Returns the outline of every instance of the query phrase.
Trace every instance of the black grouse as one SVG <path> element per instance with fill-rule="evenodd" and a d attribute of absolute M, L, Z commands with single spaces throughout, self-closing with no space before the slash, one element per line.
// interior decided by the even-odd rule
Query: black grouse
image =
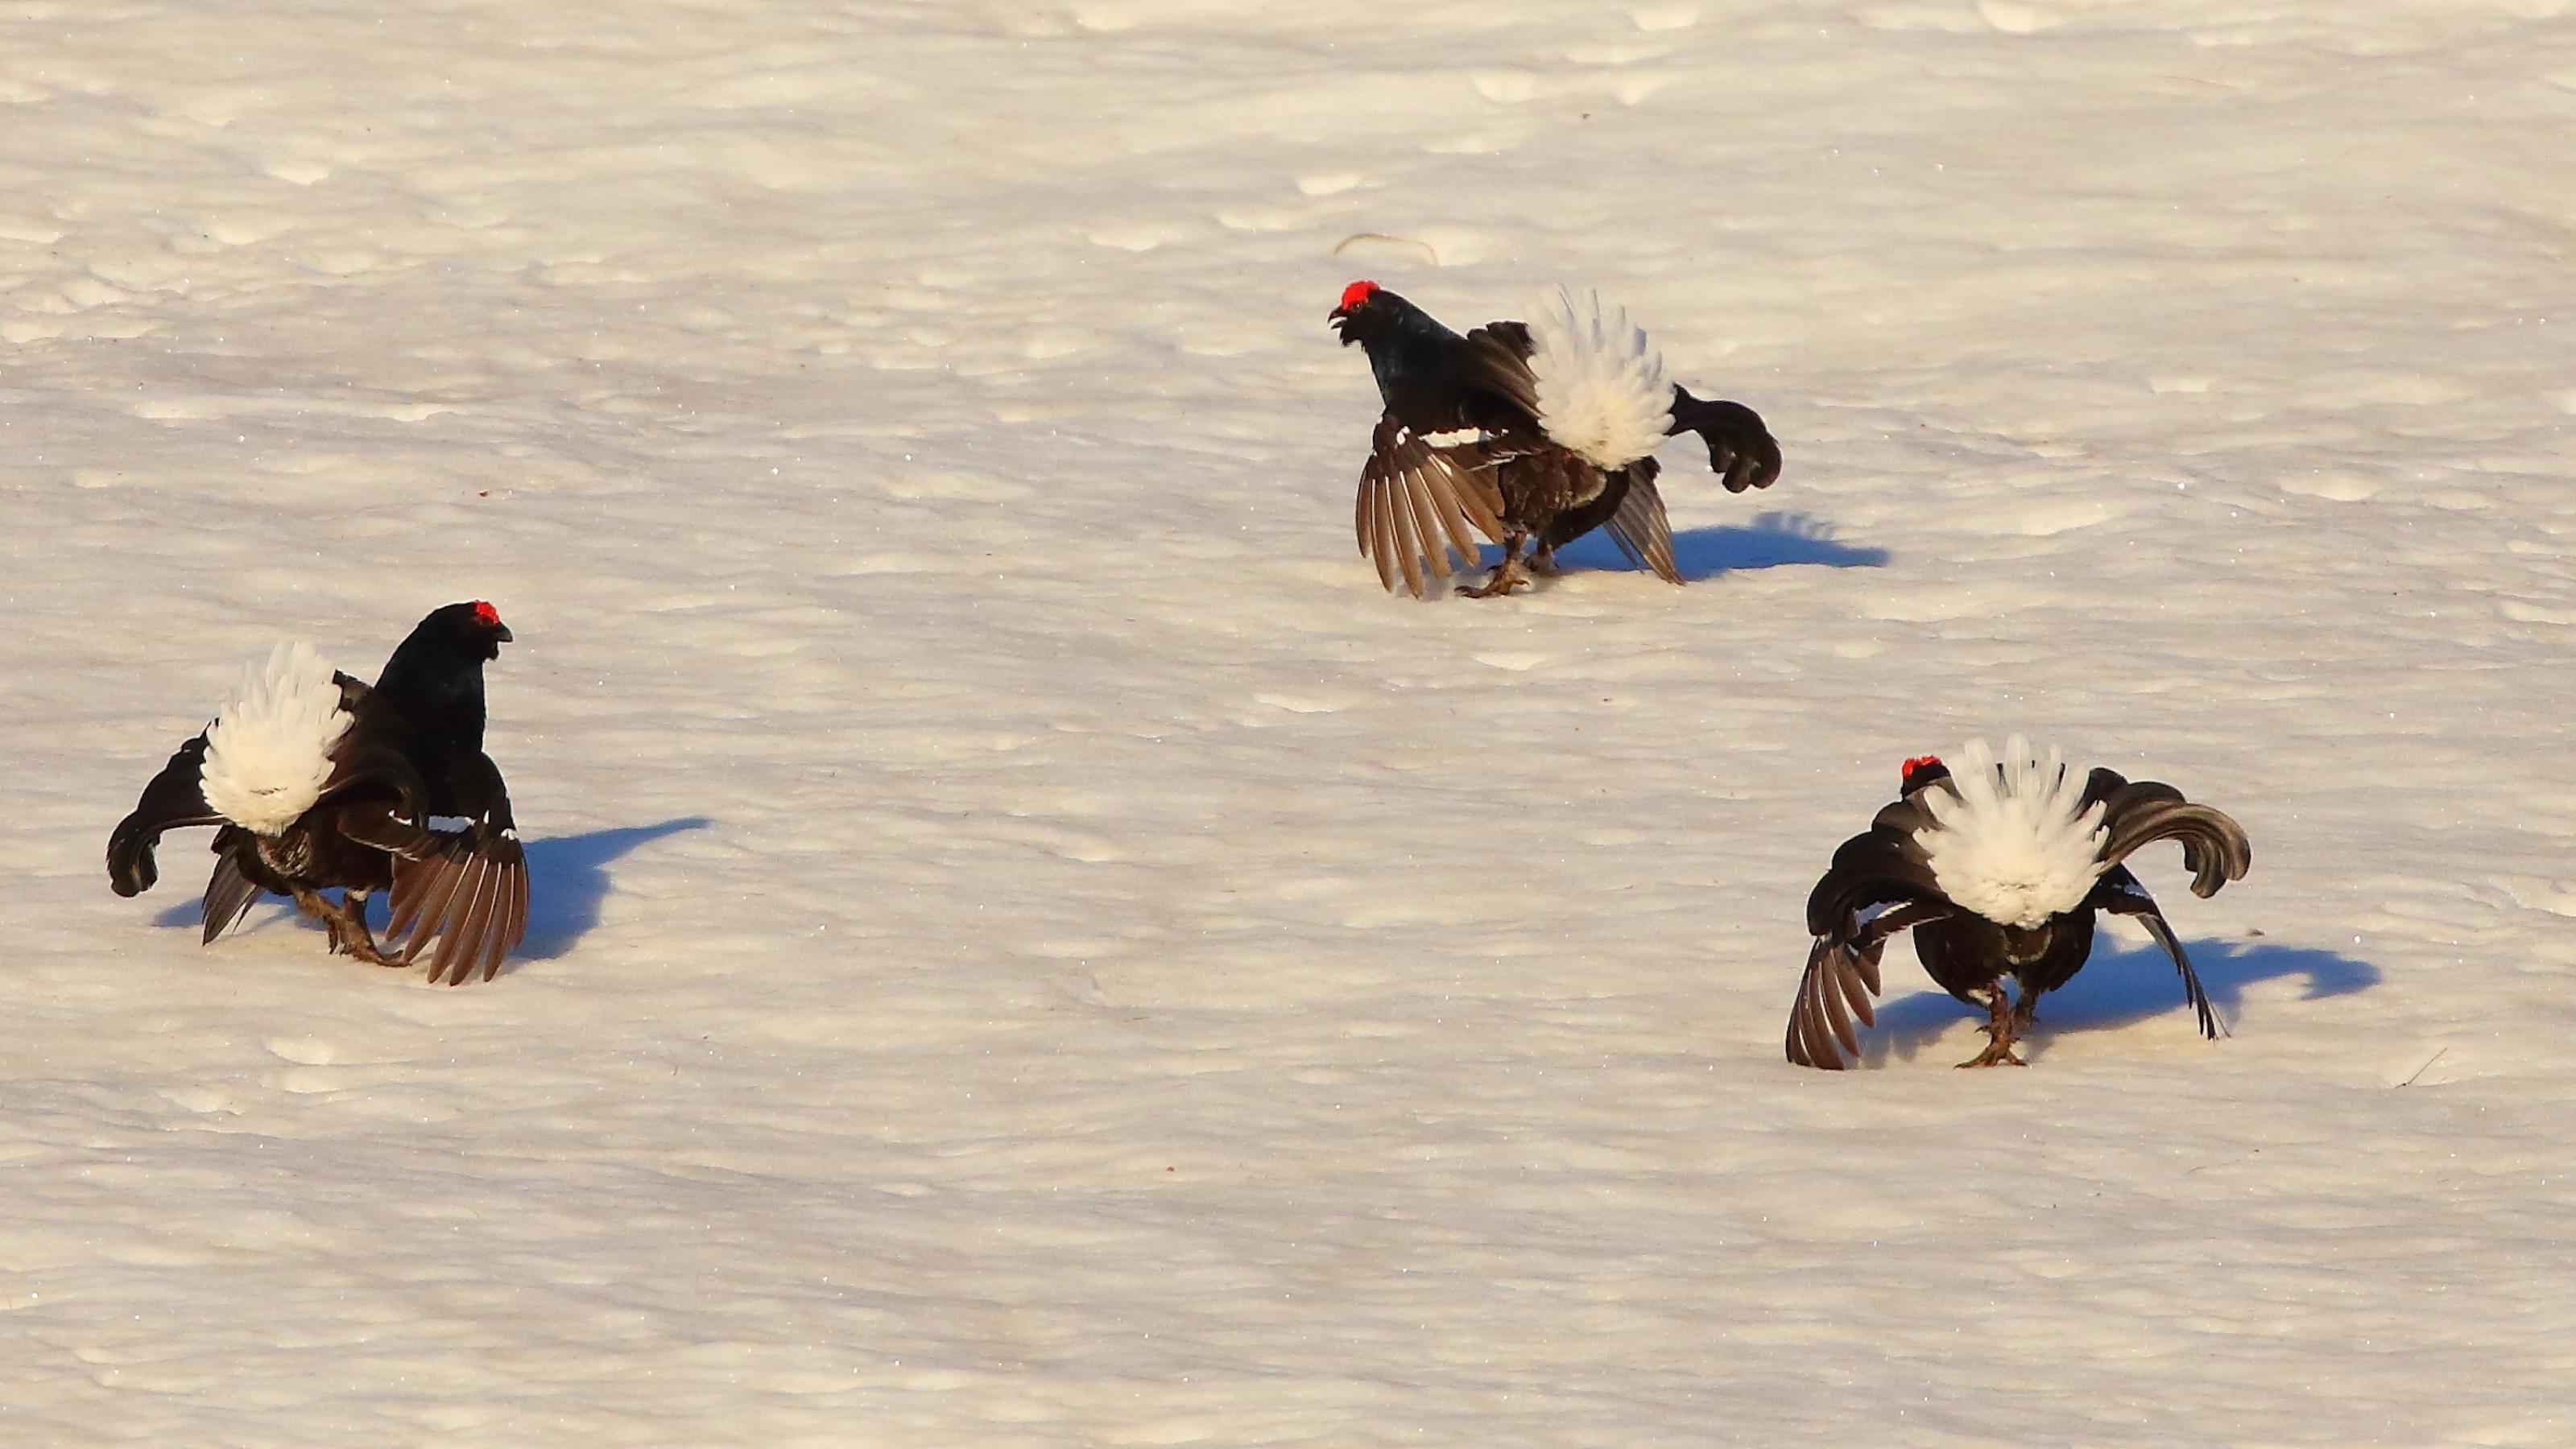
<path fill-rule="evenodd" d="M 1770 486 L 1782 467 L 1779 447 L 1755 412 L 1737 403 L 1701 399 L 1664 379 L 1662 361 L 1622 311 L 1604 317 L 1596 297 L 1581 304 L 1562 289 L 1532 322 L 1496 321 L 1460 336 L 1400 296 L 1370 281 L 1351 282 L 1330 317 L 1344 344 L 1364 347 L 1384 404 L 1358 494 L 1355 523 L 1361 554 L 1375 564 L 1384 586 L 1427 598 L 1432 584 L 1480 558 L 1480 535 L 1503 544 L 1503 559 L 1482 586 L 1460 590 L 1478 598 L 1510 593 L 1528 582 L 1522 566 L 1551 574 L 1555 549 L 1600 526 L 1627 556 L 1673 584 L 1682 584 L 1651 453 L 1667 436 L 1695 430 L 1708 447 L 1711 466 L 1731 493 Z"/>
<path fill-rule="evenodd" d="M 513 636 L 490 602 L 451 603 L 429 614 L 398 647 L 372 687 L 330 669 L 308 645 L 281 645 L 208 729 L 179 748 L 113 833 L 106 855 L 112 887 L 121 896 L 136 896 L 156 881 L 155 844 L 170 829 L 213 825 L 216 862 L 203 902 L 203 940 L 209 944 L 240 919 L 262 890 L 289 897 L 329 932 L 330 949 L 376 965 L 410 966 L 429 949 L 429 979 L 454 985 L 478 974 L 487 981 L 524 933 L 528 909 L 527 871 L 503 778 L 482 748 L 486 717 L 483 668 Z M 369 894 L 391 891 L 389 938 L 401 943 L 392 956 L 380 951 L 364 917 Z M 320 893 L 340 889 L 337 904 Z"/>
<path fill-rule="evenodd" d="M 1844 842 L 1809 898 L 1806 917 L 1815 940 L 1786 1031 L 1786 1057 L 1794 1064 L 1840 1070 L 1860 1059 L 1855 1023 L 1872 1025 L 1881 953 L 1888 938 L 1910 926 L 1917 955 L 1934 981 L 1956 998 L 1988 1013 L 1988 1046 L 1962 1067 L 2024 1064 L 2012 1047 L 2034 1024 L 2037 998 L 2066 984 L 2089 959 L 2098 910 L 2137 918 L 2174 961 L 2204 1037 L 2223 1035 L 2198 976 L 2152 896 L 2122 862 L 2144 845 L 2171 838 L 2181 844 L 2195 895 L 2208 898 L 2250 866 L 2250 842 L 2235 820 L 2157 781 L 2132 782 L 2106 768 L 2075 778 L 2054 751 L 2041 761 L 2015 736 L 2000 761 L 1978 740 L 1962 754 L 1957 776 L 1931 755 L 1905 761 L 1899 800 L 1881 809 L 1869 830 Z"/>

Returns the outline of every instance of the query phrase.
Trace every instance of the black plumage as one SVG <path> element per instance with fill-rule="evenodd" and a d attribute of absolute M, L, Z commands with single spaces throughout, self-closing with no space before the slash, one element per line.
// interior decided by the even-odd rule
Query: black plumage
<path fill-rule="evenodd" d="M 2100 871 L 2078 901 L 2035 921 L 1989 919 L 1946 893 L 1924 840 L 1946 828 L 1925 797 L 1932 791 L 1958 792 L 1947 768 L 1930 756 L 1906 762 L 1900 798 L 1880 811 L 1867 831 L 1844 842 L 1807 902 L 1807 923 L 1814 940 L 1786 1031 L 1786 1054 L 1791 1063 L 1829 1069 L 1847 1068 L 1859 1060 L 1858 1026 L 1873 1025 L 1882 950 L 1891 936 L 1911 928 L 1917 956 L 1932 979 L 1954 997 L 1988 1014 L 1988 1046 L 1962 1067 L 2023 1063 L 2012 1048 L 2034 1025 L 2037 999 L 2069 982 L 2089 958 L 2099 911 L 2137 918 L 2172 959 L 2204 1037 L 2224 1034 L 2189 958 L 2152 896 L 2123 862 L 2144 845 L 2168 839 L 2181 843 L 2195 896 L 2209 897 L 2250 867 L 2250 844 L 2237 822 L 2214 808 L 2190 803 L 2174 787 L 2097 768 L 2086 778 L 2078 809 L 2102 806 L 2090 860 Z"/>
<path fill-rule="evenodd" d="M 1365 281 L 1351 284 L 1330 317 L 1344 344 L 1364 347 L 1384 405 L 1356 501 L 1355 523 L 1361 554 L 1375 564 L 1384 586 L 1427 596 L 1432 581 L 1479 560 L 1481 538 L 1503 543 L 1504 556 L 1484 585 L 1460 590 L 1476 597 L 1507 594 L 1527 583 L 1521 565 L 1553 573 L 1555 550 L 1598 527 L 1629 557 L 1672 584 L 1682 582 L 1650 452 L 1607 467 L 1549 435 L 1540 422 L 1531 330 L 1523 321 L 1497 321 L 1460 336 L 1396 293 Z M 1696 431 L 1708 447 L 1711 465 L 1730 491 L 1767 487 L 1781 472 L 1780 449 L 1756 413 L 1738 403 L 1703 400 L 1674 385 L 1663 436 Z"/>
<path fill-rule="evenodd" d="M 203 778 L 210 736 L 202 732 L 174 753 L 112 835 L 106 858 L 113 890 L 135 896 L 157 881 L 154 848 L 165 831 L 215 825 L 215 866 L 204 897 L 203 940 L 210 943 L 239 920 L 262 891 L 283 895 L 327 928 L 331 949 L 377 965 L 411 965 L 428 952 L 431 980 L 490 979 L 524 932 L 529 901 L 526 866 L 503 777 L 482 748 L 486 719 L 483 668 L 513 636 L 488 602 L 450 604 L 430 613 L 396 649 L 373 687 L 336 673 L 347 728 L 328 752 L 328 775 L 313 803 L 281 828 L 265 833 L 228 818 L 209 803 Z M 391 894 L 389 938 L 402 944 L 390 956 L 380 950 L 365 920 L 367 898 L 380 890 Z"/>

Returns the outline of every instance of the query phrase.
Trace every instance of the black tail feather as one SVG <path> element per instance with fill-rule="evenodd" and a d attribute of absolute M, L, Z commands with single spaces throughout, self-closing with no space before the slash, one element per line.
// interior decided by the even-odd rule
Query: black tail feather
<path fill-rule="evenodd" d="M 179 748 L 144 790 L 135 809 L 115 827 L 105 856 L 114 892 L 128 898 L 151 888 L 159 875 L 153 852 L 162 834 L 171 829 L 224 823 L 224 818 L 206 803 L 200 781 L 208 740 L 202 733 Z"/>
<path fill-rule="evenodd" d="M 2172 786 L 2156 781 L 2130 782 L 2114 771 L 2096 768 L 2088 780 L 2085 799 L 2103 801 L 2102 825 L 2108 834 L 2099 857 L 2115 865 L 2148 844 L 2171 838 L 2181 843 L 2194 894 L 2207 899 L 2227 882 L 2243 878 L 2250 867 L 2250 843 L 2243 829 L 2228 815 L 2211 807 L 2190 803 Z"/>
<path fill-rule="evenodd" d="M 1698 433 L 1709 450 L 1710 466 L 1730 493 L 1769 487 L 1779 477 L 1783 463 L 1780 447 L 1756 412 L 1741 404 L 1729 401 L 1699 399 L 1676 384 L 1668 436 L 1688 431 Z"/>

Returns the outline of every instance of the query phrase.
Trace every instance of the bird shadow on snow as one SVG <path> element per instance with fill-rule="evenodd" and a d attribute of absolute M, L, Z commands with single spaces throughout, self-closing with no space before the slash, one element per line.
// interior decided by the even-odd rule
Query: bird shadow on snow
<path fill-rule="evenodd" d="M 608 866 L 637 848 L 676 833 L 706 828 L 713 823 L 708 817 L 692 815 L 648 825 L 610 828 L 568 836 L 531 840 L 525 844 L 531 879 L 531 904 L 527 934 L 512 959 L 544 960 L 562 956 L 598 923 L 601 905 L 613 888 Z"/>
<path fill-rule="evenodd" d="M 1836 539 L 1830 525 L 1806 513 L 1768 511 L 1756 515 L 1747 526 L 1711 526 L 1683 530 L 1673 535 L 1675 561 L 1686 581 L 1702 581 L 1725 573 L 1793 565 L 1807 565 L 1840 568 L 1884 567 L 1892 555 L 1885 549 L 1847 544 Z M 1623 570 L 1632 567 L 1602 531 L 1596 530 L 1558 552 L 1568 568 Z"/>
<path fill-rule="evenodd" d="M 2114 950 L 2107 938 L 2099 938 L 2093 956 L 2069 985 L 2040 999 L 2037 1029 L 2020 1044 L 2021 1053 L 2036 1062 L 2055 1040 L 2071 1032 L 2111 1030 L 2170 1014 L 2175 1031 L 2198 1035 L 2172 961 L 2152 943 Z M 2284 977 L 2305 977 L 2304 1001 L 2370 990 L 2383 976 L 2375 965 L 2325 950 L 2282 945 L 2186 941 L 2185 946 L 2222 1025 L 2235 1030 L 2247 986 Z M 1890 1001 L 1878 1008 L 1876 1028 L 1863 1036 L 1864 1064 L 1881 1066 L 1890 1058 L 1909 1063 L 1962 1021 L 1983 1025 L 1983 1015 L 1936 988 Z M 1918 966 L 1907 949 L 1892 946 L 1881 969 L 1889 976 Z M 1973 1054 L 1984 1038 L 1962 1038 L 1962 1058 Z"/>
<path fill-rule="evenodd" d="M 648 825 L 610 828 L 570 835 L 527 840 L 524 845 L 530 879 L 530 908 L 526 934 L 502 966 L 505 975 L 522 961 L 560 958 L 598 923 L 602 904 L 613 888 L 609 866 L 637 848 L 676 833 L 705 828 L 713 822 L 704 816 L 686 816 Z M 275 928 L 311 930 L 319 941 L 321 925 L 301 920 L 290 904 L 275 896 L 262 896 L 263 903 L 279 909 L 253 912 L 234 935 Z M 201 903 L 192 899 L 175 903 L 156 918 L 157 925 L 196 927 L 201 919 Z M 382 896 L 370 902 L 370 921 L 380 933 L 387 918 Z"/>

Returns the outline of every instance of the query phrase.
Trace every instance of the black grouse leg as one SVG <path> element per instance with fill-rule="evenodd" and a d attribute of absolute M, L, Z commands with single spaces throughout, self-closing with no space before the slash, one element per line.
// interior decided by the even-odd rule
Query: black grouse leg
<path fill-rule="evenodd" d="M 2023 1019 L 2018 1009 L 2010 1000 L 2001 983 L 1989 988 L 1989 1044 L 1978 1056 L 1957 1065 L 1962 1069 L 1987 1067 L 2002 1064 L 2021 1066 L 2028 1065 L 2012 1051 L 2016 1038 L 2016 1025 Z"/>
<path fill-rule="evenodd" d="M 1520 552 L 1531 536 L 1526 529 L 1513 529 L 1503 543 L 1503 558 L 1484 586 L 1473 588 L 1461 587 L 1459 591 L 1463 596 L 1478 597 L 1507 596 L 1530 581 L 1520 570 Z"/>
<path fill-rule="evenodd" d="M 366 919 L 367 892 L 349 890 L 344 892 L 340 906 L 326 923 L 331 929 L 333 949 L 350 955 L 363 963 L 397 968 L 405 963 L 382 954 L 374 941 Z"/>
<path fill-rule="evenodd" d="M 298 885 L 292 888 L 292 898 L 302 914 L 324 925 L 331 936 L 331 948 L 334 953 L 339 951 L 339 933 L 335 909 L 316 890 Z"/>

